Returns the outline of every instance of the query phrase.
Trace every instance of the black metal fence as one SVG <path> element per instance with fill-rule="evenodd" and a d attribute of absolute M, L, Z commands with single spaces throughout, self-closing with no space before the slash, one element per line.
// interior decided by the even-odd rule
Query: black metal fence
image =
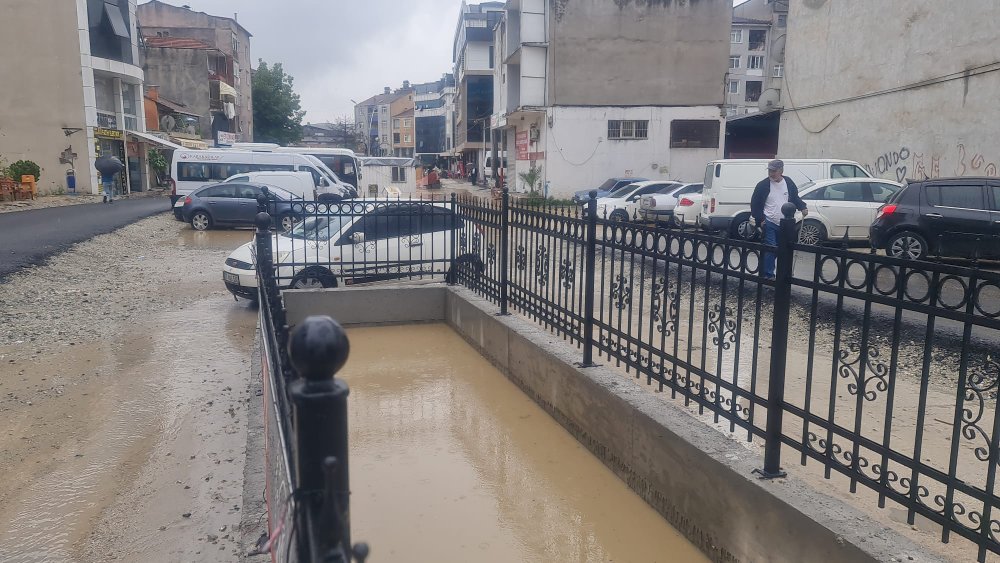
<path fill-rule="evenodd" d="M 1000 453 L 1000 421 L 996 407 L 1000 365 L 994 353 L 1000 343 L 1000 275 L 974 263 L 963 266 L 902 260 L 854 250 L 797 245 L 793 219 L 784 220 L 778 247 L 598 217 L 594 198 L 585 209 L 527 205 L 512 201 L 505 191 L 501 199 L 450 198 L 304 205 L 299 236 L 275 235 L 266 250 L 277 252 L 271 284 L 275 297 L 278 287 L 331 286 L 391 278 L 441 279 L 464 285 L 498 306 L 500 314 L 517 311 L 581 349 L 581 366 L 610 363 L 764 448 L 763 478 L 783 476 L 782 455 L 792 452 L 800 465 L 819 465 L 825 477 L 842 479 L 852 494 L 866 489 L 880 507 L 890 501 L 904 508 L 911 525 L 919 515 L 939 525 L 945 543 L 955 534 L 974 542 L 983 561 L 987 552 L 1000 553 L 1000 518 L 996 482 Z M 777 256 L 776 278 L 765 278 L 761 267 L 768 253 Z"/>

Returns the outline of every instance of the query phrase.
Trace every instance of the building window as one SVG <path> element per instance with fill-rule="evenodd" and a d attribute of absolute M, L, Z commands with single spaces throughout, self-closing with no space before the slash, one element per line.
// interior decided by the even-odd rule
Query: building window
<path fill-rule="evenodd" d="M 766 44 L 767 30 L 750 30 L 748 40 L 748 49 L 751 51 L 761 51 L 765 50 Z"/>
<path fill-rule="evenodd" d="M 670 148 L 718 148 L 720 137 L 720 122 L 716 120 L 672 120 L 671 127 Z"/>
<path fill-rule="evenodd" d="M 608 120 L 608 140 L 648 139 L 648 120 Z"/>
<path fill-rule="evenodd" d="M 731 56 L 729 60 L 729 69 L 740 69 L 740 64 L 741 56 Z"/>
<path fill-rule="evenodd" d="M 393 128 L 394 130 L 398 130 L 400 127 L 400 119 L 396 118 L 394 118 L 393 121 Z"/>
<path fill-rule="evenodd" d="M 747 81 L 745 88 L 746 93 L 745 98 L 745 102 L 756 102 L 758 101 L 762 91 L 762 81 Z"/>
<path fill-rule="evenodd" d="M 388 106 L 381 106 L 381 112 L 383 113 L 387 113 L 388 109 Z"/>
<path fill-rule="evenodd" d="M 489 46 L 489 67 L 487 67 L 491 69 L 494 68 L 494 46 L 490 45 L 492 46 Z"/>
<path fill-rule="evenodd" d="M 384 144 L 388 143 L 388 136 L 386 135 L 382 135 L 382 143 Z"/>
<path fill-rule="evenodd" d="M 404 135 L 404 143 L 411 143 L 412 141 L 412 136 L 410 135 Z"/>
<path fill-rule="evenodd" d="M 731 94 L 739 94 L 739 80 L 730 80 L 728 84 L 728 92 Z"/>
<path fill-rule="evenodd" d="M 392 182 L 406 182 L 406 168 L 402 167 L 395 167 L 395 165 L 392 169 Z"/>
<path fill-rule="evenodd" d="M 393 133 L 393 142 L 394 144 L 398 144 L 401 142 L 400 139 L 401 137 L 399 133 Z"/>
<path fill-rule="evenodd" d="M 773 71 L 772 76 L 776 78 L 780 78 L 783 77 L 783 64 L 775 64 L 773 68 Z"/>
<path fill-rule="evenodd" d="M 780 27 L 786 27 L 787 25 L 787 15 L 783 14 L 779 14 L 777 20 L 777 26 Z"/>
<path fill-rule="evenodd" d="M 407 118 L 403 118 L 402 124 L 403 128 L 410 128 L 411 126 L 411 119 Z"/>
<path fill-rule="evenodd" d="M 742 43 L 742 29 L 735 29 L 731 31 L 731 43 L 736 44 Z"/>
<path fill-rule="evenodd" d="M 764 64 L 764 57 L 761 55 L 752 55 L 748 57 L 747 68 L 753 70 L 759 70 L 763 68 Z"/>
<path fill-rule="evenodd" d="M 240 50 L 240 46 L 238 37 L 235 31 L 232 35 L 232 48 L 234 57 L 239 57 Z"/>

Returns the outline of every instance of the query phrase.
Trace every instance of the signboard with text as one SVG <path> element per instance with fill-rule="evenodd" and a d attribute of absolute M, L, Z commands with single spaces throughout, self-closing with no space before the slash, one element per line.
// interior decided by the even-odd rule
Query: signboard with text
<path fill-rule="evenodd" d="M 219 146 L 231 146 L 237 142 L 238 142 L 238 137 L 236 133 L 225 132 L 220 130 L 217 134 L 216 144 Z"/>
<path fill-rule="evenodd" d="M 516 134 L 515 144 L 516 150 L 516 160 L 529 160 L 529 131 L 518 131 Z"/>
<path fill-rule="evenodd" d="M 111 139 L 115 139 L 120 140 L 124 138 L 123 132 L 119 130 L 110 129 L 98 127 L 94 129 L 94 136 L 98 138 Z"/>

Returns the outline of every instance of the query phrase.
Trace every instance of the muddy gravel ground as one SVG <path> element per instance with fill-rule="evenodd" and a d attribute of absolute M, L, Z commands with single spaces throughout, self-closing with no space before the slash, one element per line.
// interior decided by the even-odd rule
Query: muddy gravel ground
<path fill-rule="evenodd" d="M 0 304 L 0 475 L 0 559 L 7 561 L 231 561 L 239 558 L 238 529 L 242 514 L 248 402 L 256 399 L 250 391 L 250 354 L 257 313 L 244 302 L 236 303 L 221 283 L 220 265 L 231 250 L 251 238 L 251 231 L 215 231 L 197 234 L 165 213 L 80 244 L 40 265 L 17 273 L 3 283 Z"/>

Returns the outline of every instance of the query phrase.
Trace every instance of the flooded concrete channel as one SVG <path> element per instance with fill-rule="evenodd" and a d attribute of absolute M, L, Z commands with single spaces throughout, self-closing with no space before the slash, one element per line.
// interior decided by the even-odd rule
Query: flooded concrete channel
<path fill-rule="evenodd" d="M 341 375 L 350 385 L 352 537 L 371 543 L 373 556 L 379 560 L 438 561 L 708 561 L 704 556 L 546 413 L 445 324 L 350 328 L 351 356 Z"/>

